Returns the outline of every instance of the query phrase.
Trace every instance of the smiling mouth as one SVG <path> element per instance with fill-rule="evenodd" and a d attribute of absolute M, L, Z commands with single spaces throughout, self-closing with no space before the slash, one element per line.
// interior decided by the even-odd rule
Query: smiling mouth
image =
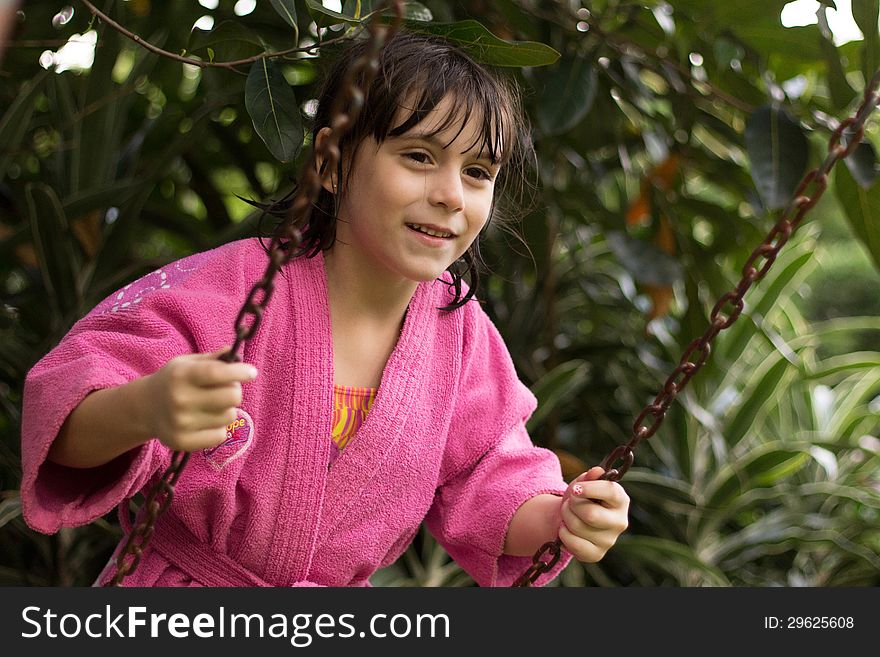
<path fill-rule="evenodd" d="M 443 231 L 439 231 L 415 224 L 406 223 L 406 226 L 411 229 L 431 236 L 443 238 L 450 238 L 454 237 L 454 234 L 449 232 Z"/>

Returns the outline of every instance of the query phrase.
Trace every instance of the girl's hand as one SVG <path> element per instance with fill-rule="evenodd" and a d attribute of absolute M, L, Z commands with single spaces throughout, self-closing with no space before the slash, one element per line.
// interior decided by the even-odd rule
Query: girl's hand
<path fill-rule="evenodd" d="M 210 354 L 192 354 L 174 358 L 149 377 L 150 397 L 153 401 L 151 433 L 172 450 L 190 452 L 217 446 L 226 440 L 226 426 L 235 421 L 237 416 L 236 408 L 242 403 L 241 381 L 252 381 L 257 375 L 256 367 L 243 363 L 229 363 L 218 360 L 219 356 L 229 351 L 231 347 L 225 347 Z"/>
<path fill-rule="evenodd" d="M 579 561 L 590 563 L 598 562 L 614 544 L 619 536 L 628 526 L 627 514 L 630 500 L 620 483 L 597 479 L 605 473 L 601 467 L 596 466 L 574 480 L 569 486 L 563 497 L 561 508 L 562 525 L 559 531 L 559 537 L 566 549 Z"/>

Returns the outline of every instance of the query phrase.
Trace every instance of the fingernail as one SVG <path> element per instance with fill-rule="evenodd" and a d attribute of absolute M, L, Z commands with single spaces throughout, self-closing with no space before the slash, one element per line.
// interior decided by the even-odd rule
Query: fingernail
<path fill-rule="evenodd" d="M 257 369 L 253 366 L 249 366 L 248 368 L 248 372 L 249 372 L 251 378 L 256 378 L 258 373 Z"/>
<path fill-rule="evenodd" d="M 577 484 L 573 486 L 572 490 L 573 494 L 578 495 L 582 494 L 583 491 L 583 487 L 579 484 Z"/>

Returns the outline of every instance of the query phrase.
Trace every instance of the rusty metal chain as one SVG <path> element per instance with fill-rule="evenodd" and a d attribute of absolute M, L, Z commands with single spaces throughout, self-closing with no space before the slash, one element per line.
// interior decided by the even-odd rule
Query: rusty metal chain
<path fill-rule="evenodd" d="M 625 444 L 617 446 L 604 460 L 600 466 L 606 471 L 600 479 L 617 482 L 628 470 L 634 460 L 633 450 L 643 441 L 654 435 L 661 425 L 669 407 L 676 397 L 708 359 L 711 349 L 710 343 L 721 331 L 730 327 L 739 317 L 743 309 L 743 298 L 752 285 L 763 278 L 773 264 L 779 252 L 799 225 L 807 211 L 817 203 L 828 186 L 827 175 L 838 161 L 850 155 L 860 143 L 864 135 L 866 120 L 876 107 L 879 98 L 880 71 L 877 71 L 866 88 L 863 101 L 855 116 L 843 120 L 830 136 L 827 156 L 819 167 L 807 173 L 798 185 L 789 204 L 764 240 L 753 252 L 744 265 L 741 280 L 735 288 L 721 296 L 711 311 L 709 327 L 702 336 L 692 341 L 686 348 L 677 366 L 666 380 L 660 393 L 640 412 L 633 425 L 631 439 Z M 533 564 L 514 582 L 513 587 L 529 587 L 542 574 L 552 568 L 560 558 L 561 541 L 557 539 L 542 546 L 533 557 Z"/>
<path fill-rule="evenodd" d="M 386 41 L 399 29 L 404 13 L 403 0 L 388 0 L 386 3 L 392 14 L 390 22 L 370 21 L 366 25 L 370 38 L 367 50 L 347 71 L 330 111 L 330 134 L 326 140 L 314 144 L 306 161 L 281 234 L 274 235 L 269 246 L 269 262 L 263 276 L 251 289 L 235 321 L 235 341 L 231 349 L 218 358 L 226 362 L 240 362 L 239 350 L 242 344 L 255 333 L 273 292 L 275 276 L 282 266 L 294 256 L 301 242 L 300 228 L 305 225 L 322 189 L 322 177 L 317 168 L 318 159 L 325 163 L 325 171 L 335 171 L 340 159 L 339 140 L 351 128 L 363 106 L 365 92 L 378 72 L 378 55 Z M 172 503 L 175 485 L 190 456 L 188 452 L 176 451 L 172 453 L 170 464 L 150 491 L 136 518 L 136 523 L 115 560 L 116 572 L 105 586 L 118 586 L 124 578 L 135 570 L 152 535 L 156 521 Z"/>

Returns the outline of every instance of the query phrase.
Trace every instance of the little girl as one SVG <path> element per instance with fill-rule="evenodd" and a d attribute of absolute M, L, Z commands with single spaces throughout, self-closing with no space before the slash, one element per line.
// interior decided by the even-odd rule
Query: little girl
<path fill-rule="evenodd" d="M 518 376 L 500 335 L 462 280 L 461 263 L 476 263 L 479 236 L 489 222 L 503 189 L 530 146 L 515 94 L 501 81 L 445 40 L 399 32 L 381 51 L 379 73 L 366 92 L 364 110 L 340 143 L 340 166 L 321 166 L 323 191 L 304 233 L 302 251 L 284 265 L 263 322 L 243 348 L 243 364 L 216 360 L 231 344 L 233 321 L 250 287 L 264 272 L 267 257 L 259 239 L 245 239 L 174 262 L 117 291 L 88 313 L 27 375 L 22 427 L 24 516 L 31 528 L 47 533 L 93 521 L 119 505 L 127 518 L 128 499 L 150 486 L 167 466 L 174 449 L 193 453 L 176 486 L 173 504 L 159 520 L 138 568 L 122 582 L 132 586 L 368 586 L 370 576 L 402 555 L 423 521 L 446 550 L 481 585 L 510 585 L 531 563 L 530 557 L 543 543 L 560 538 L 568 554 L 536 584 L 553 579 L 572 556 L 587 563 L 600 560 L 627 525 L 628 497 L 619 483 L 598 480 L 603 470 L 595 467 L 567 488 L 554 454 L 533 445 L 524 427 L 537 402 Z M 321 96 L 313 130 L 315 142 L 330 139 L 329 111 L 346 71 L 366 47 L 357 40 L 339 58 Z M 98 581 L 105 582 L 114 574 L 109 565 Z"/>

